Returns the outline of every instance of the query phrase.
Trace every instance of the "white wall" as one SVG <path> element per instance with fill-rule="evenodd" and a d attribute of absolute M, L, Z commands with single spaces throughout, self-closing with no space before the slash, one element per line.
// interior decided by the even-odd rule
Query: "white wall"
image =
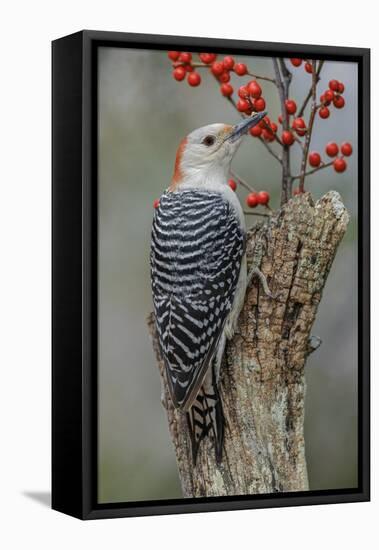
<path fill-rule="evenodd" d="M 87 0 L 51 2 L 35 1 L 6 3 L 2 6 L 1 51 L 0 179 L 1 299 L 1 368 L 0 391 L 1 445 L 0 458 L 1 516 L 0 542 L 7 538 L 4 548 L 58 549 L 65 548 L 144 547 L 185 549 L 200 546 L 301 549 L 374 547 L 370 540 L 377 540 L 377 519 L 378 515 L 377 486 L 378 453 L 374 452 L 373 473 L 373 503 L 166 517 L 113 520 L 83 523 L 50 510 L 25 493 L 37 493 L 46 500 L 50 477 L 50 40 L 83 28 L 151 33 L 193 35 L 260 40 L 373 47 L 373 152 L 378 150 L 375 98 L 378 94 L 378 30 L 373 1 L 363 0 L 357 4 L 334 2 L 274 1 L 264 3 L 241 0 L 237 3 L 205 2 L 172 2 L 165 0 L 152 3 Z M 373 362 L 373 395 L 374 429 L 378 417 L 377 378 Z M 378 206 L 376 161 L 373 157 L 373 205 Z M 378 322 L 378 306 L 374 312 L 373 323 Z M 374 450 L 379 446 L 373 432 Z M 374 256 L 372 265 L 377 268 L 377 260 Z M 379 297 L 375 287 L 372 298 Z M 373 350 L 378 350 L 374 339 Z"/>

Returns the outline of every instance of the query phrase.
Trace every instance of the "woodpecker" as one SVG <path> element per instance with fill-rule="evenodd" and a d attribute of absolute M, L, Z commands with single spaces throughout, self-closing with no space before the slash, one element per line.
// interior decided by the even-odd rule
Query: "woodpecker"
<path fill-rule="evenodd" d="M 182 140 L 177 151 L 173 177 L 170 185 L 161 198 L 154 214 L 150 255 L 152 294 L 158 339 L 164 362 L 170 397 L 175 407 L 186 414 L 191 438 L 193 462 L 195 466 L 200 442 L 208 435 L 214 440 L 216 462 L 221 463 L 224 431 L 224 418 L 218 385 L 222 360 L 227 340 L 233 337 L 243 304 L 248 281 L 245 250 L 246 227 L 243 212 L 236 194 L 228 185 L 231 162 L 245 134 L 267 114 L 255 113 L 235 126 L 218 123 L 205 126 L 195 130 Z"/>

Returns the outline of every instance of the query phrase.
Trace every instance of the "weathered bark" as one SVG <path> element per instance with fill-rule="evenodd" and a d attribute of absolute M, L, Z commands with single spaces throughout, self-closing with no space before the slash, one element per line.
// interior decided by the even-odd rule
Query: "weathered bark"
<path fill-rule="evenodd" d="M 220 389 L 225 417 L 225 440 L 222 464 L 218 466 L 215 461 L 213 445 L 208 437 L 201 444 L 196 468 L 192 465 L 190 440 L 185 416 L 174 408 L 168 395 L 162 359 L 157 341 L 153 315 L 149 316 L 149 328 L 163 383 L 162 401 L 166 409 L 171 437 L 173 442 L 184 496 L 220 496 L 308 490 L 308 484 L 304 438 L 304 407 L 305 391 L 304 368 L 307 357 L 311 351 L 310 334 L 325 283 L 340 241 L 345 232 L 349 218 L 338 193 L 331 191 L 314 204 L 308 192 L 286 203 L 264 226 L 267 246 L 260 266 L 276 299 L 271 299 L 265 295 L 258 280 L 254 280 L 247 293 L 237 332 L 232 341 L 228 343 L 222 369 Z M 261 224 L 249 231 L 247 248 L 248 262 L 251 257 L 258 230 L 263 229 Z"/>

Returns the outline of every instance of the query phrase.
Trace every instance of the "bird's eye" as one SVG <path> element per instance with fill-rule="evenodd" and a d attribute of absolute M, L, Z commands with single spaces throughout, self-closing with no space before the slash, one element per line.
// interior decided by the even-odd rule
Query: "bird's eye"
<path fill-rule="evenodd" d="M 202 142 L 204 145 L 208 146 L 208 147 L 213 145 L 215 142 L 215 136 L 211 135 L 209 135 L 205 137 Z"/>

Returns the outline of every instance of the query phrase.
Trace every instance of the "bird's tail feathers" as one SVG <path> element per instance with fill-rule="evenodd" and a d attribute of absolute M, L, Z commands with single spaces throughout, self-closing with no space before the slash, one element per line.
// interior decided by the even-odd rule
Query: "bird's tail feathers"
<path fill-rule="evenodd" d="M 201 441 L 208 435 L 212 438 L 215 448 L 215 455 L 217 464 L 220 464 L 222 459 L 222 451 L 224 435 L 224 418 L 221 399 L 217 386 L 214 373 L 212 372 L 210 381 L 205 380 L 204 384 L 190 409 L 186 414 L 191 438 L 193 464 L 196 465 L 199 448 Z"/>

